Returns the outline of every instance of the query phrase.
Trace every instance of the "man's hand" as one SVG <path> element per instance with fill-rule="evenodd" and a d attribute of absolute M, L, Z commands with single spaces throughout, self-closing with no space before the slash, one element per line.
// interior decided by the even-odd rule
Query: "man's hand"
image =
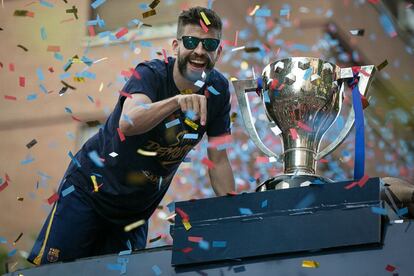
<path fill-rule="evenodd" d="M 190 110 L 194 112 L 196 117 L 192 119 L 196 120 L 200 117 L 200 122 L 203 127 L 206 123 L 207 109 L 207 101 L 205 96 L 203 95 L 194 94 L 190 94 L 188 95 L 179 95 L 175 96 L 176 99 L 178 104 L 183 112 Z"/>

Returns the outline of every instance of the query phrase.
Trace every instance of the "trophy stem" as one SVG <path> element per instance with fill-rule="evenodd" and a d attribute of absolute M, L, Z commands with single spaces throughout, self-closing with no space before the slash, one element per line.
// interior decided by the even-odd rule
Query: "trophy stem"
<path fill-rule="evenodd" d="M 283 156 L 284 162 L 284 174 L 315 174 L 317 165 L 315 157 L 316 156 L 316 152 L 308 148 L 300 147 L 290 148 L 284 152 Z"/>

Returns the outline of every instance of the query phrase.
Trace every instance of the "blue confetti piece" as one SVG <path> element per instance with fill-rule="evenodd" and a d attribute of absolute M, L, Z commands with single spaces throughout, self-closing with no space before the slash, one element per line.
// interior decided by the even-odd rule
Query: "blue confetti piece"
<path fill-rule="evenodd" d="M 44 85 L 42 84 L 40 84 L 39 87 L 42 91 L 43 92 L 46 94 L 48 94 L 48 92 Z"/>
<path fill-rule="evenodd" d="M 176 125 L 180 124 L 180 120 L 178 118 L 165 124 L 165 127 L 168 128 L 169 128 Z"/>
<path fill-rule="evenodd" d="M 54 53 L 54 58 L 60 61 L 63 61 L 63 55 L 59 53 L 55 52 L 57 53 Z"/>
<path fill-rule="evenodd" d="M 185 157 L 183 161 L 185 163 L 191 162 L 191 158 L 189 157 Z"/>
<path fill-rule="evenodd" d="M 72 110 L 68 107 L 65 107 L 65 112 L 71 114 L 72 114 Z"/>
<path fill-rule="evenodd" d="M 160 268 L 156 265 L 154 265 L 153 264 L 152 269 L 155 274 L 156 275 L 158 276 L 162 274 L 162 272 Z"/>
<path fill-rule="evenodd" d="M 29 101 L 31 101 L 37 99 L 37 94 L 31 94 L 29 95 L 25 98 Z"/>
<path fill-rule="evenodd" d="M 96 20 L 91 20 L 87 21 L 86 25 L 89 26 L 93 26 L 97 25 L 98 21 Z"/>
<path fill-rule="evenodd" d="M 198 139 L 198 134 L 196 133 L 186 133 L 183 137 L 183 139 Z"/>
<path fill-rule="evenodd" d="M 297 204 L 295 208 L 297 209 L 301 209 L 309 207 L 315 200 L 316 199 L 314 194 L 313 193 L 309 193 Z"/>
<path fill-rule="evenodd" d="M 70 73 L 68 72 L 64 73 L 59 75 L 61 76 L 59 76 L 61 80 L 65 79 L 70 77 Z"/>
<path fill-rule="evenodd" d="M 95 9 L 106 2 L 106 0 L 98 0 L 94 1 L 92 4 L 91 2 L 91 6 L 94 10 Z"/>
<path fill-rule="evenodd" d="M 239 208 L 239 212 L 243 215 L 251 215 L 254 213 L 248 208 Z"/>
<path fill-rule="evenodd" d="M 312 72 L 312 68 L 308 68 L 305 73 L 303 77 L 304 80 L 308 80 L 310 77 Z"/>
<path fill-rule="evenodd" d="M 215 95 L 219 95 L 220 94 L 213 86 L 209 86 L 208 89 L 209 92 Z"/>
<path fill-rule="evenodd" d="M 213 0 L 208 0 L 208 4 L 207 7 L 208 9 L 212 9 Z"/>
<path fill-rule="evenodd" d="M 51 176 L 50 176 L 43 172 L 39 171 L 36 173 L 43 178 L 47 179 L 51 179 Z"/>
<path fill-rule="evenodd" d="M 377 207 L 373 207 L 375 206 L 371 207 L 371 211 L 374 213 L 381 215 L 387 215 L 387 211 L 385 208 Z"/>
<path fill-rule="evenodd" d="M 100 38 L 102 38 L 107 37 L 111 35 L 111 32 L 109 31 L 105 31 L 98 34 L 99 39 Z"/>
<path fill-rule="evenodd" d="M 2 243 L 6 244 L 7 242 L 7 240 L 5 238 L 1 237 L 0 238 L 0 243 Z"/>
<path fill-rule="evenodd" d="M 144 10 L 148 10 L 149 9 L 149 5 L 146 3 L 141 3 L 138 5 L 139 9 Z"/>
<path fill-rule="evenodd" d="M 35 159 L 33 157 L 29 157 L 26 159 L 21 161 L 21 165 L 26 165 L 32 163 Z"/>
<path fill-rule="evenodd" d="M 201 249 L 205 250 L 209 250 L 210 246 L 209 242 L 207 241 L 201 240 L 198 244 Z"/>
<path fill-rule="evenodd" d="M 263 93 L 264 102 L 266 103 L 270 103 L 270 98 L 269 97 L 268 90 L 265 90 Z"/>
<path fill-rule="evenodd" d="M 310 47 L 306 45 L 302 44 L 293 44 L 291 48 L 292 50 L 296 50 L 304 52 L 306 52 L 310 51 Z"/>
<path fill-rule="evenodd" d="M 140 41 L 141 46 L 144 47 L 152 47 L 152 43 L 149 41 Z"/>
<path fill-rule="evenodd" d="M 263 9 L 258 9 L 255 14 L 255 16 L 260 17 L 270 17 L 271 15 L 271 11 L 270 9 L 262 8 Z"/>
<path fill-rule="evenodd" d="M 47 38 L 47 36 L 46 29 L 42 26 L 40 30 L 41 38 L 42 40 L 46 40 Z"/>
<path fill-rule="evenodd" d="M 98 13 L 96 20 L 99 27 L 101 28 L 105 27 L 105 22 L 104 20 L 100 18 L 99 14 Z"/>
<path fill-rule="evenodd" d="M 286 8 L 284 8 L 280 10 L 280 16 L 285 16 L 289 15 L 290 11 L 290 9 Z"/>
<path fill-rule="evenodd" d="M 120 251 L 118 255 L 121 256 L 128 255 L 132 253 L 132 250 L 131 249 L 127 249 L 129 250 Z"/>
<path fill-rule="evenodd" d="M 167 209 L 168 207 L 169 212 L 174 212 L 175 210 L 175 202 L 173 202 L 175 201 L 171 202 L 168 204 L 167 205 Z"/>
<path fill-rule="evenodd" d="M 123 266 L 122 264 L 107 264 L 107 269 L 112 270 L 116 270 L 120 271 L 124 268 L 121 266 Z"/>
<path fill-rule="evenodd" d="M 128 239 L 126 243 L 127 246 L 129 250 L 132 250 L 132 246 L 130 240 Z"/>
<path fill-rule="evenodd" d="M 92 173 L 92 175 L 94 175 L 98 177 L 102 178 L 102 175 L 97 173 Z"/>
<path fill-rule="evenodd" d="M 133 19 L 126 25 L 131 28 L 140 24 L 142 22 L 138 19 Z"/>
<path fill-rule="evenodd" d="M 227 246 L 227 242 L 225 241 L 213 241 L 212 243 L 212 247 L 215 248 L 225 248 Z"/>
<path fill-rule="evenodd" d="M 43 6 L 50 8 L 52 8 L 55 6 L 53 4 L 45 1 L 44 0 L 40 0 L 40 4 Z"/>
<path fill-rule="evenodd" d="M 91 72 L 86 71 L 85 70 L 82 74 L 83 77 L 91 79 L 96 79 L 96 74 Z"/>
<path fill-rule="evenodd" d="M 391 20 L 387 15 L 383 14 L 380 17 L 380 22 L 385 32 L 391 37 L 395 37 L 397 34 L 395 29 Z"/>
<path fill-rule="evenodd" d="M 73 155 L 71 151 L 70 152 L 69 150 L 68 155 L 75 164 L 80 168 L 81 166 L 79 162 Z"/>
<path fill-rule="evenodd" d="M 192 110 L 187 110 L 185 114 L 187 118 L 191 119 L 189 120 L 194 120 L 196 116 L 196 113 Z"/>
<path fill-rule="evenodd" d="M 264 200 L 261 204 L 261 208 L 264 208 L 268 206 L 268 200 Z"/>
<path fill-rule="evenodd" d="M 8 253 L 7 256 L 10 257 L 14 256 L 17 252 L 17 249 L 14 249 Z"/>
<path fill-rule="evenodd" d="M 104 167 L 104 165 L 99 156 L 96 150 L 94 150 L 88 153 L 89 158 L 94 162 L 94 164 L 98 167 L 102 167 L 100 168 Z"/>
<path fill-rule="evenodd" d="M 406 207 L 401 209 L 400 208 L 397 212 L 397 215 L 400 216 L 400 217 L 405 215 L 408 214 L 408 208 Z"/>
<path fill-rule="evenodd" d="M 117 263 L 125 264 L 129 263 L 129 258 L 127 257 L 118 257 L 117 259 Z"/>
<path fill-rule="evenodd" d="M 134 125 L 133 121 L 131 119 L 127 114 L 123 114 L 122 119 L 128 122 L 128 124 L 133 125 Z"/>
<path fill-rule="evenodd" d="M 313 180 L 311 183 L 311 184 L 322 185 L 327 184 L 319 179 L 315 179 L 317 180 Z"/>
<path fill-rule="evenodd" d="M 235 273 L 243 272 L 247 270 L 246 269 L 244 266 L 240 266 L 238 267 L 234 267 L 233 270 Z"/>
<path fill-rule="evenodd" d="M 74 190 L 75 192 L 75 188 L 74 185 L 71 185 L 71 186 L 62 191 L 62 196 L 65 197 L 69 194 L 73 192 Z"/>
<path fill-rule="evenodd" d="M 90 100 L 93 104 L 94 102 L 94 101 L 93 97 L 88 95 L 87 98 L 88 96 L 89 102 Z"/>

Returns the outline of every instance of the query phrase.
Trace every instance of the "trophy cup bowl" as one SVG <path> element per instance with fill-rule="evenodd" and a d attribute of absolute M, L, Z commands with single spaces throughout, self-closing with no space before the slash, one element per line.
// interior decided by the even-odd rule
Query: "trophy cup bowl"
<path fill-rule="evenodd" d="M 342 108 L 344 84 L 347 79 L 355 77 L 352 68 L 342 68 L 332 63 L 317 58 L 307 57 L 291 57 L 268 64 L 264 69 L 262 74 L 261 83 L 254 79 L 233 81 L 244 124 L 250 137 L 259 149 L 270 158 L 273 158 L 284 164 L 284 174 L 273 177 L 260 184 L 257 191 L 298 187 L 317 181 L 328 183 L 333 181 L 316 174 L 317 161 L 336 149 L 348 135 L 354 124 L 354 115 L 353 110 L 350 111 L 344 127 L 332 143 L 320 151 L 320 144 L 325 134 L 339 116 Z M 265 146 L 258 135 L 253 122 L 249 103 L 246 93 L 254 91 L 260 95 L 269 123 L 270 130 L 277 135 L 281 136 L 283 151 L 282 155 L 277 155 Z M 358 89 L 364 96 L 371 81 L 375 66 L 371 65 L 358 67 L 360 72 L 365 74 L 359 74 Z"/>

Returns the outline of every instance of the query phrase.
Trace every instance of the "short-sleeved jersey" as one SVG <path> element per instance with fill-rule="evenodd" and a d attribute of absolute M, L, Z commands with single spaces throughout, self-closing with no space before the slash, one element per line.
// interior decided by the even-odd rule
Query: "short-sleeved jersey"
<path fill-rule="evenodd" d="M 218 136 L 230 133 L 230 95 L 226 78 L 215 69 L 207 77 L 204 85 L 195 93 L 204 95 L 208 90 L 215 93 L 207 93 L 207 121 L 205 126 L 199 125 L 199 120 L 193 122 L 198 126 L 186 122 L 186 115 L 179 109 L 145 134 L 122 137 L 119 132 L 119 123 L 126 94 L 142 93 L 148 96 L 152 102 L 160 101 L 174 96 L 180 93 L 173 79 L 174 58 L 168 57 L 168 63 L 157 59 L 138 64 L 134 73 L 126 83 L 118 100 L 113 111 L 105 123 L 94 136 L 89 139 L 75 156 L 80 165 L 79 168 L 73 160 L 65 174 L 77 174 L 79 181 L 77 185 L 87 193 L 97 212 L 111 221 L 120 224 L 126 224 L 141 219 L 148 219 L 156 208 L 166 192 L 175 173 L 187 154 L 201 139 L 206 131 L 208 136 Z M 104 166 L 100 167 L 94 163 L 88 153 L 96 151 L 103 162 Z M 99 192 L 93 192 L 94 187 L 91 175 L 96 179 L 96 183 L 99 187 Z M 112 157 L 110 153 L 116 153 L 117 157 Z M 144 104 L 142 108 L 149 108 Z"/>

